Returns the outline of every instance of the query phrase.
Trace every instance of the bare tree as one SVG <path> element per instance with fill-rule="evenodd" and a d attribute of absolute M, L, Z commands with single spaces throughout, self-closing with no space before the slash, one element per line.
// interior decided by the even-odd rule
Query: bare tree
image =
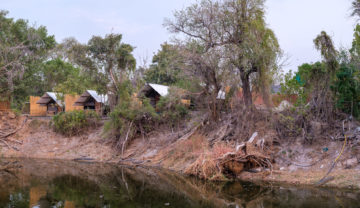
<path fill-rule="evenodd" d="M 251 77 L 256 77 L 260 79 L 265 79 L 267 74 L 272 70 L 276 62 L 277 55 L 281 52 L 276 38 L 274 34 L 266 25 L 264 19 L 264 0 L 226 0 L 222 1 L 208 0 L 202 0 L 199 4 L 195 4 L 183 10 L 175 12 L 175 19 L 172 21 L 168 19 L 165 21 L 165 25 L 171 32 L 183 34 L 191 40 L 195 40 L 201 43 L 203 47 L 203 51 L 206 53 L 211 50 L 217 50 L 220 46 L 222 53 L 222 57 L 227 59 L 237 70 L 241 80 L 245 104 L 250 109 L 252 105 Z M 259 74 L 256 76 L 251 76 L 254 74 Z"/>

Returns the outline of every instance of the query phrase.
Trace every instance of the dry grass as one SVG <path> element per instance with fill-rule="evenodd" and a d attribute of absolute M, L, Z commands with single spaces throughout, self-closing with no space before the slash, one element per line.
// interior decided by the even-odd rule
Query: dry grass
<path fill-rule="evenodd" d="M 209 147 L 208 143 L 205 137 L 198 134 L 195 134 L 185 140 L 181 140 L 168 147 L 166 150 L 160 152 L 157 157 L 158 160 L 163 160 L 163 165 L 165 165 L 165 167 L 170 167 L 174 168 L 174 166 L 186 166 L 186 164 L 191 163 L 203 154 Z M 179 168 L 183 170 L 183 167 Z"/>
<path fill-rule="evenodd" d="M 223 143 L 217 143 L 212 147 L 214 148 L 209 148 L 209 147 L 199 156 L 197 160 L 188 167 L 185 171 L 186 174 L 193 175 L 199 177 L 203 179 L 212 180 L 223 180 L 227 178 L 222 174 L 222 169 L 219 165 L 218 162 L 218 158 L 230 152 L 232 152 L 235 150 L 233 148 Z"/>

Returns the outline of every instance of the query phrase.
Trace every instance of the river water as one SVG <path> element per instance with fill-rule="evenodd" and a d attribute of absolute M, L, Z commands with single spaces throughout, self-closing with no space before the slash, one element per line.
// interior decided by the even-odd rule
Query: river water
<path fill-rule="evenodd" d="M 138 168 L 96 163 L 86 163 L 67 161 L 37 160 L 22 159 L 0 159 L 0 207 L 14 208 L 73 208 L 77 207 L 86 208 L 149 207 L 237 207 L 241 208 L 292 207 L 312 207 L 317 208 L 324 207 L 360 207 L 360 193 L 344 190 L 289 187 L 270 185 L 257 185 L 246 182 L 206 182 L 193 178 L 186 177 L 166 170 L 138 167 Z"/>

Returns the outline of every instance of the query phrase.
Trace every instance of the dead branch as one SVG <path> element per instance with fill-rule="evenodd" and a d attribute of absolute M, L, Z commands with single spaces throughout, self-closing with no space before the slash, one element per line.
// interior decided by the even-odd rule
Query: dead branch
<path fill-rule="evenodd" d="M 6 138 L 11 136 L 15 134 L 20 130 L 22 129 L 26 122 L 28 118 L 27 116 L 23 121 L 21 126 L 15 130 L 9 133 L 6 133 L 0 132 L 0 139 L 6 139 Z M 8 140 L 14 142 L 21 144 L 22 144 L 22 142 L 17 140 Z"/>
<path fill-rule="evenodd" d="M 129 127 L 129 128 L 126 135 L 125 141 L 123 142 L 122 149 L 122 157 L 123 155 L 126 143 L 129 137 L 129 133 L 130 133 L 133 122 L 132 120 Z"/>

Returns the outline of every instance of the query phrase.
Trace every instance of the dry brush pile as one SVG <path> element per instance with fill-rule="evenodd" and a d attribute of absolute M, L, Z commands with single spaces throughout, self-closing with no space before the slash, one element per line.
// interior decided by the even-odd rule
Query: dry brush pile
<path fill-rule="evenodd" d="M 203 179 L 216 180 L 222 180 L 235 178 L 239 175 L 244 171 L 255 171 L 256 168 L 268 169 L 271 170 L 273 160 L 272 160 L 270 147 L 264 147 L 261 139 L 255 142 L 255 140 L 239 145 L 235 148 L 232 147 L 223 143 L 215 144 L 212 148 L 200 155 L 196 161 L 192 165 L 187 168 L 185 172 L 186 174 L 196 176 Z"/>

